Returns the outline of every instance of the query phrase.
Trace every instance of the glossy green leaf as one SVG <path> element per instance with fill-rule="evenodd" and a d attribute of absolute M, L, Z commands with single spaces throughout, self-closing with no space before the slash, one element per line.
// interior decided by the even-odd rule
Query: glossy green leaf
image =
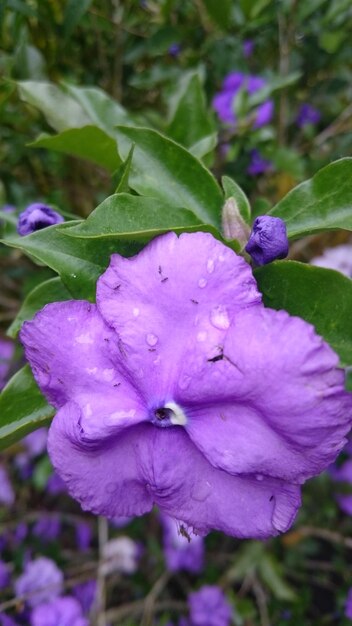
<path fill-rule="evenodd" d="M 0 394 L 0 449 L 3 449 L 11 445 L 33 430 L 49 423 L 55 412 L 54 408 L 49 404 L 41 393 L 32 375 L 29 365 L 27 365 L 14 375 Z"/>
<path fill-rule="evenodd" d="M 191 229 L 201 229 L 201 225 L 195 215 L 190 211 L 180 208 L 169 207 L 165 202 L 152 198 L 146 198 L 122 193 L 112 195 L 96 208 L 87 219 L 76 226 L 67 230 L 65 234 L 77 237 L 91 238 L 114 237 L 132 240 L 141 239 L 145 241 L 163 232 L 172 230 L 178 232 Z"/>
<path fill-rule="evenodd" d="M 71 299 L 71 295 L 62 282 L 60 278 L 52 278 L 38 285 L 28 294 L 23 303 L 19 312 L 7 331 L 7 335 L 12 338 L 16 337 L 24 321 L 32 319 L 35 313 L 47 304 L 51 302 L 61 301 Z"/>
<path fill-rule="evenodd" d="M 126 193 L 130 191 L 129 178 L 131 167 L 134 149 L 134 145 L 133 143 L 126 159 L 122 164 L 119 169 L 114 175 L 114 179 L 118 181 L 116 188 L 115 193 L 121 193 L 126 192 Z"/>
<path fill-rule="evenodd" d="M 209 16 L 216 25 L 225 30 L 229 28 L 232 9 L 232 0 L 203 0 L 203 3 Z"/>
<path fill-rule="evenodd" d="M 76 128 L 88 125 L 92 122 L 78 102 L 64 91 L 52 83 L 37 81 L 19 81 L 17 84 L 21 99 L 40 110 L 46 118 L 49 124 L 56 130 L 60 132 L 69 128 Z"/>
<path fill-rule="evenodd" d="M 105 168 L 111 172 L 115 171 L 121 162 L 117 152 L 116 141 L 101 129 L 95 126 L 85 126 L 80 128 L 68 129 L 54 136 L 42 135 L 29 145 L 36 148 L 45 148 L 85 159 Z"/>
<path fill-rule="evenodd" d="M 314 325 L 318 334 L 322 335 L 325 339 L 339 355 L 342 363 L 346 365 L 352 365 L 352 326 L 351 322 L 352 300 L 352 280 L 335 271 L 293 261 L 277 261 L 255 270 L 255 277 L 259 288 L 263 295 L 264 305 L 278 310 L 284 309 L 293 315 L 297 315 Z"/>
<path fill-rule="evenodd" d="M 220 223 L 220 216 L 223 200 L 223 196 L 215 179 L 202 163 L 181 146 L 153 130 L 142 128 L 120 127 L 118 129 L 118 149 L 121 157 L 126 158 L 132 142 L 135 146 L 129 181 L 130 186 L 142 196 L 154 197 L 164 202 L 166 206 L 183 207 L 192 211 L 197 217 L 201 223 L 208 223 L 218 227 Z"/>
<path fill-rule="evenodd" d="M 110 255 L 114 252 L 119 251 L 126 254 L 126 247 L 121 247 L 116 240 L 106 240 L 103 247 L 97 240 L 83 239 L 74 239 L 65 235 L 65 230 L 78 222 L 73 221 L 40 230 L 24 237 L 14 235 L 1 241 L 7 245 L 18 249 L 48 266 L 59 274 L 64 284 L 75 298 L 85 298 L 94 301 L 96 280 L 108 265 Z"/>
<path fill-rule="evenodd" d="M 69 94 L 83 110 L 85 114 L 93 124 L 104 130 L 111 136 L 115 136 L 115 126 L 121 124 L 127 124 L 131 123 L 131 119 L 126 110 L 116 101 L 101 89 L 94 87 L 78 87 L 65 82 L 65 88 Z"/>
<path fill-rule="evenodd" d="M 225 198 L 226 200 L 233 196 L 238 206 L 239 211 L 243 219 L 250 225 L 251 219 L 251 209 L 249 201 L 246 195 L 239 185 L 232 179 L 227 176 L 222 176 L 222 184 L 225 194 Z"/>
<path fill-rule="evenodd" d="M 293 189 L 275 206 L 269 211 L 270 215 L 276 216 L 285 220 L 289 238 L 295 238 L 320 231 L 342 228 L 340 229 L 352 230 L 352 158 L 344 158 L 330 164 L 322 169 L 311 179 L 302 183 Z"/>
<path fill-rule="evenodd" d="M 188 76 L 178 91 L 178 96 L 177 100 L 174 104 L 175 108 L 171 121 L 166 130 L 166 134 L 177 142 L 189 148 L 204 138 L 213 134 L 215 129 L 212 119 L 207 109 L 205 95 L 198 74 L 193 74 Z"/>

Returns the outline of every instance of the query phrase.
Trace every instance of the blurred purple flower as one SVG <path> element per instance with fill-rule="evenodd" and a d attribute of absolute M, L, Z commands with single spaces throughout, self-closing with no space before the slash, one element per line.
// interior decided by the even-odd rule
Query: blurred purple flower
<path fill-rule="evenodd" d="M 14 503 L 15 499 L 15 494 L 12 487 L 7 471 L 5 467 L 0 465 L 0 506 L 3 505 L 10 506 Z"/>
<path fill-rule="evenodd" d="M 55 541 L 58 537 L 60 533 L 61 529 L 61 522 L 57 516 L 49 515 L 43 515 L 35 524 L 33 528 L 33 535 L 40 539 L 44 542 L 50 542 Z"/>
<path fill-rule="evenodd" d="M 273 168 L 273 163 L 269 160 L 264 158 L 257 149 L 253 149 L 250 153 L 250 162 L 247 168 L 247 173 L 252 176 L 257 176 L 265 173 Z"/>
<path fill-rule="evenodd" d="M 232 126 L 236 126 L 237 122 L 234 110 L 234 101 L 240 89 L 244 89 L 251 95 L 264 88 L 267 83 L 262 77 L 247 75 L 240 72 L 233 72 L 226 76 L 223 82 L 222 90 L 215 95 L 213 101 L 213 107 L 221 121 Z M 252 124 L 254 128 L 259 128 L 267 124 L 272 120 L 274 109 L 274 104 L 272 100 L 267 100 L 254 109 L 254 118 Z"/>
<path fill-rule="evenodd" d="M 184 570 L 195 573 L 199 572 L 203 569 L 204 553 L 204 540 L 199 536 L 190 533 L 191 540 L 182 534 L 179 523 L 174 519 L 169 516 L 162 514 L 160 517 L 163 529 L 163 542 L 165 558 L 168 569 L 173 572 Z"/>
<path fill-rule="evenodd" d="M 55 472 L 53 472 L 49 478 L 46 486 L 46 490 L 49 495 L 56 496 L 67 491 L 67 489 L 66 485 L 60 476 Z"/>
<path fill-rule="evenodd" d="M 10 581 L 10 570 L 9 565 L 0 559 L 0 590 L 5 588 L 9 585 Z"/>
<path fill-rule="evenodd" d="M 109 520 L 111 525 L 115 528 L 122 528 L 129 524 L 133 519 L 133 517 L 122 516 L 118 516 Z"/>
<path fill-rule="evenodd" d="M 339 358 L 305 320 L 264 307 L 249 265 L 239 256 L 208 233 L 184 233 L 179 236 L 171 232 L 152 240 L 137 256 L 127 258 L 114 254 L 109 267 L 97 282 L 97 304 L 75 300 L 50 304 L 22 327 L 21 339 L 41 390 L 57 410 L 49 432 L 48 447 L 54 466 L 83 508 L 108 517 L 142 515 L 155 506 L 204 535 L 214 528 L 235 536 L 265 538 L 288 530 L 300 505 L 300 485 L 330 465 L 344 445 L 351 424 L 352 395 L 344 391 L 345 374 L 338 366 Z"/>
<path fill-rule="evenodd" d="M 332 248 L 325 249 L 322 255 L 311 259 L 310 263 L 313 265 L 330 269 L 333 269 L 342 273 L 352 279 L 352 244 L 343 244 Z"/>
<path fill-rule="evenodd" d="M 23 438 L 22 442 L 26 448 L 31 458 L 40 455 L 46 451 L 48 430 L 44 426 L 30 433 Z"/>
<path fill-rule="evenodd" d="M 19 235 L 24 236 L 52 225 L 58 224 L 64 221 L 63 216 L 46 205 L 41 203 L 33 203 L 26 208 L 19 216 L 17 230 Z"/>
<path fill-rule="evenodd" d="M 10 369 L 11 360 L 12 360 L 15 350 L 14 342 L 8 339 L 4 339 L 0 337 L 0 391 L 5 385 L 7 381 Z"/>
<path fill-rule="evenodd" d="M 255 45 L 255 42 L 252 40 L 248 39 L 243 41 L 242 50 L 243 48 L 243 54 L 245 58 L 249 58 L 253 53 Z"/>
<path fill-rule="evenodd" d="M 32 476 L 33 472 L 33 463 L 29 457 L 28 453 L 24 452 L 23 453 L 19 453 L 15 455 L 14 460 L 14 464 L 19 473 L 21 480 L 26 481 Z"/>
<path fill-rule="evenodd" d="M 90 580 L 86 582 L 75 586 L 72 590 L 73 594 L 80 604 L 82 608 L 84 614 L 87 615 L 91 612 L 93 606 L 96 599 L 97 589 L 97 584 L 96 580 Z"/>
<path fill-rule="evenodd" d="M 338 483 L 344 483 L 350 487 L 351 490 L 352 486 L 352 458 L 350 457 L 344 461 L 342 465 L 338 467 L 335 465 L 329 468 L 329 472 L 333 480 Z M 346 514 L 352 516 L 352 491 L 348 494 L 336 494 L 336 499 L 342 511 Z"/>
<path fill-rule="evenodd" d="M 68 596 L 54 599 L 49 602 L 37 606 L 32 610 L 31 621 L 31 626 L 89 626 L 88 621 L 84 618 L 80 604 L 75 598 Z"/>
<path fill-rule="evenodd" d="M 76 543 L 79 550 L 84 552 L 88 550 L 90 546 L 92 539 L 92 531 L 91 526 L 88 522 L 82 521 L 76 524 Z"/>
<path fill-rule="evenodd" d="M 301 127 L 301 128 L 309 124 L 313 125 L 318 124 L 321 118 L 321 115 L 320 111 L 308 103 L 303 103 L 300 107 L 296 118 L 296 122 L 297 126 Z"/>
<path fill-rule="evenodd" d="M 190 619 L 192 626 L 229 626 L 231 620 L 232 612 L 231 606 L 220 587 L 213 585 L 205 585 L 196 592 L 190 593 L 188 600 L 190 612 Z"/>
<path fill-rule="evenodd" d="M 345 609 L 345 617 L 346 617 L 351 620 L 352 620 L 352 587 L 351 587 L 348 592 L 346 600 Z"/>
<path fill-rule="evenodd" d="M 10 213 L 10 214 L 15 212 L 16 211 L 16 207 L 12 205 L 8 204 L 4 204 L 0 209 L 2 211 L 6 213 Z"/>
<path fill-rule="evenodd" d="M 26 523 L 24 522 L 20 522 L 16 527 L 14 533 L 14 539 L 15 545 L 20 545 L 24 540 L 27 536 L 28 532 L 28 527 Z"/>
<path fill-rule="evenodd" d="M 288 253 L 289 247 L 285 222 L 279 218 L 267 215 L 256 217 L 253 224 L 251 233 L 247 244 L 245 247 L 246 252 L 250 255 L 256 265 L 264 265 L 278 259 L 282 259 L 286 257 Z"/>
<path fill-rule="evenodd" d="M 18 623 L 13 620 L 12 617 L 9 616 L 2 613 L 0 613 L 0 626 L 18 626 Z"/>
<path fill-rule="evenodd" d="M 169 47 L 168 51 L 169 55 L 175 58 L 179 55 L 181 51 L 181 47 L 180 44 L 176 43 L 174 43 Z"/>
<path fill-rule="evenodd" d="M 26 564 L 24 571 L 15 582 L 15 591 L 17 596 L 20 597 L 28 594 L 27 602 L 32 608 L 40 604 L 48 601 L 60 595 L 63 587 L 63 574 L 54 561 L 45 557 L 40 557 Z"/>

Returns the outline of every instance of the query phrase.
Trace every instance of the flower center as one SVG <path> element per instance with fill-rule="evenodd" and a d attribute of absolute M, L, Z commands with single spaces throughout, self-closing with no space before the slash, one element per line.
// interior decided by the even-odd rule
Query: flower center
<path fill-rule="evenodd" d="M 152 422 L 157 426 L 162 427 L 166 427 L 174 425 L 185 425 L 187 422 L 187 418 L 182 408 L 174 402 L 172 401 L 167 403 L 162 407 L 155 409 L 152 418 Z"/>

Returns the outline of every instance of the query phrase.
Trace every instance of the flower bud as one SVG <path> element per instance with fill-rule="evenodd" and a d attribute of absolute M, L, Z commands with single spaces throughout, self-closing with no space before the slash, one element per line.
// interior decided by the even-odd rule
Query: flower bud
<path fill-rule="evenodd" d="M 222 210 L 222 229 L 223 237 L 227 240 L 237 240 L 243 248 L 249 237 L 250 229 L 244 220 L 241 215 L 235 198 L 231 197 L 226 200 Z"/>
<path fill-rule="evenodd" d="M 249 254 L 256 265 L 264 265 L 277 259 L 281 259 L 287 256 L 289 247 L 287 235 L 286 226 L 283 220 L 277 217 L 273 217 L 268 215 L 260 216 L 255 219 L 249 239 L 245 249 Z"/>
<path fill-rule="evenodd" d="M 21 214 L 20 212 L 17 228 L 18 235 L 24 236 L 47 227 L 63 222 L 64 218 L 60 214 L 44 204 L 40 203 L 33 203 L 26 208 Z"/>

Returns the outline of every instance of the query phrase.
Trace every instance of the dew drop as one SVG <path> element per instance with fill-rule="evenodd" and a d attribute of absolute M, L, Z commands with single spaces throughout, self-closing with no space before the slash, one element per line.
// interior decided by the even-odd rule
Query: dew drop
<path fill-rule="evenodd" d="M 138 317 L 140 312 L 139 308 L 138 307 L 134 307 L 136 308 L 133 308 L 133 315 L 134 317 Z"/>
<path fill-rule="evenodd" d="M 190 376 L 187 375 L 183 375 L 179 381 L 179 388 L 183 390 L 184 390 L 188 388 L 191 381 L 192 380 Z"/>
<path fill-rule="evenodd" d="M 77 279 L 77 275 L 73 273 L 71 273 L 70 276 L 75 279 L 76 277 Z"/>
<path fill-rule="evenodd" d="M 200 288 L 204 288 L 207 284 L 207 280 L 203 278 L 202 278 L 198 281 L 198 285 Z"/>
<path fill-rule="evenodd" d="M 263 481 L 264 477 L 263 475 L 259 474 L 256 475 L 256 480 L 259 481 Z"/>
<path fill-rule="evenodd" d="M 214 269 L 214 261 L 211 259 L 210 258 L 207 262 L 207 270 L 209 274 L 213 273 Z"/>
<path fill-rule="evenodd" d="M 158 337 L 154 334 L 152 333 L 148 333 L 146 336 L 146 341 L 149 346 L 151 346 L 151 347 L 156 345 L 158 341 Z"/>
<path fill-rule="evenodd" d="M 211 311 L 210 316 L 210 320 L 213 326 L 219 329 L 224 330 L 228 329 L 230 325 L 230 322 L 227 311 L 225 307 L 221 305 L 214 307 Z"/>
<path fill-rule="evenodd" d="M 197 341 L 202 342 L 204 342 L 207 338 L 207 332 L 205 331 L 200 331 L 197 335 Z"/>
<path fill-rule="evenodd" d="M 191 497 L 195 500 L 201 502 L 205 501 L 210 495 L 212 490 L 212 488 L 211 484 L 207 481 L 201 481 L 203 482 L 196 483 L 196 484 L 193 488 L 191 493 Z"/>

